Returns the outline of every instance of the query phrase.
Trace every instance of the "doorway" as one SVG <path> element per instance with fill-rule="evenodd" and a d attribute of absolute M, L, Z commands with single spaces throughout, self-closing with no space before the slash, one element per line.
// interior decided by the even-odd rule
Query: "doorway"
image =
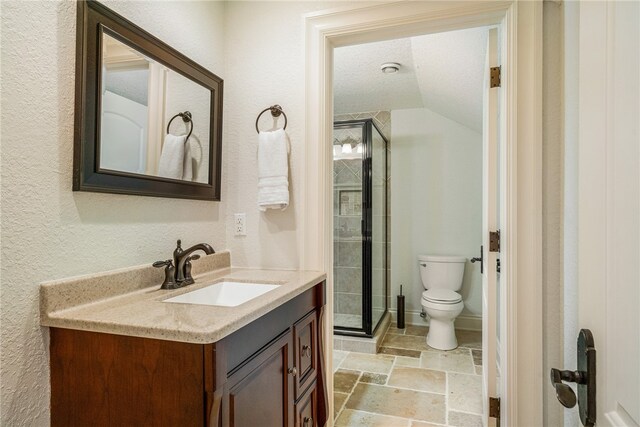
<path fill-rule="evenodd" d="M 482 377 L 482 293 L 481 256 L 483 213 L 483 143 L 483 82 L 489 27 L 476 28 L 334 48 L 333 206 L 334 210 L 334 333 L 352 333 L 360 326 L 362 309 L 382 314 L 387 303 L 394 320 L 386 325 L 376 346 L 353 346 L 336 339 L 334 350 L 334 413 L 337 426 L 380 425 L 400 425 L 422 422 L 457 425 L 482 425 L 483 400 Z M 387 301 L 370 307 L 349 278 L 378 285 L 380 295 L 388 295 Z M 375 130 L 380 148 L 372 153 L 369 138 Z M 399 309 L 396 297 L 403 286 L 404 309 Z M 377 237 L 367 234 L 372 221 Z M 430 274 L 438 269 L 444 271 L 442 278 Z M 378 181 L 379 194 L 370 194 Z M 361 215 L 378 209 L 371 217 Z"/>
<path fill-rule="evenodd" d="M 306 139 L 319 143 L 305 145 L 304 201 L 304 225 L 300 243 L 302 268 L 332 271 L 332 235 L 331 176 L 326 172 L 332 160 L 330 147 L 332 128 L 332 50 L 336 47 L 386 39 L 454 30 L 485 25 L 503 25 L 505 35 L 501 48 L 503 55 L 504 82 L 500 97 L 504 110 L 500 123 L 500 133 L 505 139 L 505 147 L 500 153 L 500 179 L 505 185 L 501 186 L 500 209 L 504 230 L 502 236 L 503 250 L 509 255 L 501 265 L 502 277 L 506 285 L 500 288 L 499 299 L 505 310 L 501 311 L 501 361 L 503 370 L 500 382 L 501 425 L 528 424 L 541 424 L 542 414 L 541 333 L 541 258 L 539 237 L 541 232 L 540 171 L 541 135 L 540 131 L 541 55 L 541 5 L 533 2 L 499 2 L 480 1 L 471 3 L 425 2 L 395 3 L 364 7 L 354 5 L 337 10 L 306 15 Z M 326 348 L 331 352 L 332 316 L 327 316 L 325 324 Z M 333 311 L 333 282 L 330 274 L 328 280 L 328 313 Z M 483 422 L 491 420 L 483 408 Z M 517 340 L 517 335 L 529 338 Z"/>

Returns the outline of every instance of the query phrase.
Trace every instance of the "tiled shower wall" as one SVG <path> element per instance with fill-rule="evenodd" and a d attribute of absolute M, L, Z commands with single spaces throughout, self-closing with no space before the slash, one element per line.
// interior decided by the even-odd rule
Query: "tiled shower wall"
<path fill-rule="evenodd" d="M 334 310 L 336 314 L 353 315 L 361 315 L 362 297 L 362 247 L 360 227 L 360 221 L 362 217 L 361 205 L 362 197 L 362 160 L 336 160 L 334 164 Z M 372 118 L 384 136 L 390 141 L 391 127 L 391 115 L 389 111 L 379 111 L 336 115 L 334 121 L 352 120 Z M 389 170 L 387 167 L 387 214 L 390 214 L 390 195 Z M 390 257 L 390 245 L 387 244 L 387 263 L 386 267 L 387 283 L 390 279 L 389 261 Z M 381 300 L 382 296 L 374 293 L 374 307 L 385 306 Z M 387 149 L 387 163 L 390 167 L 390 143 Z M 387 242 L 390 242 L 390 227 L 387 227 Z M 381 252 L 374 248 L 374 256 L 381 256 Z M 354 139 L 360 140 L 359 135 L 348 135 Z M 372 274 L 380 274 L 384 272 L 378 269 Z M 387 218 L 388 225 L 391 218 Z"/>
<path fill-rule="evenodd" d="M 362 160 L 336 160 L 334 164 L 334 300 L 335 312 L 340 314 L 355 315 L 361 315 L 362 295 L 362 242 L 361 238 L 362 198 Z M 347 326 L 344 322 L 336 322 L 341 326 Z"/>

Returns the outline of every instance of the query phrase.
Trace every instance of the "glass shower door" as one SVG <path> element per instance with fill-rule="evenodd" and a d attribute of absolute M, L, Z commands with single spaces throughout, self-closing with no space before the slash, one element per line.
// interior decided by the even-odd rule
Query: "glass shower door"
<path fill-rule="evenodd" d="M 387 305 L 386 299 L 387 295 L 386 277 L 387 267 L 387 184 L 387 169 L 386 142 L 376 126 L 371 126 L 371 177 L 370 181 L 371 201 L 371 245 L 372 249 L 371 266 L 372 316 L 372 327 L 376 326 L 386 311 Z"/>
<path fill-rule="evenodd" d="M 387 308 L 387 142 L 371 119 L 334 122 L 333 162 L 334 206 L 334 324 L 336 333 L 360 336 L 372 336 Z"/>

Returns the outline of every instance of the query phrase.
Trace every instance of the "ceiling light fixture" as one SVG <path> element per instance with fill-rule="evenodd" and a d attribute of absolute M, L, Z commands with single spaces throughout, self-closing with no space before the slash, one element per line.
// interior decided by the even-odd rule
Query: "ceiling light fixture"
<path fill-rule="evenodd" d="M 393 74 L 398 72 L 400 67 L 400 63 L 391 62 L 387 62 L 389 63 L 384 63 L 380 66 L 381 70 L 384 74 Z"/>

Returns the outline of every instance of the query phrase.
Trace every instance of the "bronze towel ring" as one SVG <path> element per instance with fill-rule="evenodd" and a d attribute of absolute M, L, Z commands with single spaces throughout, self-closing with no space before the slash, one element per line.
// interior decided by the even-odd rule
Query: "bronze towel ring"
<path fill-rule="evenodd" d="M 190 129 L 185 140 L 185 143 L 189 138 L 192 133 L 193 129 L 193 126 L 192 115 L 189 111 L 185 111 L 184 113 L 181 112 L 173 116 L 170 120 L 167 126 L 167 134 L 171 133 L 170 132 L 169 130 L 172 122 L 176 117 L 181 117 L 184 122 L 186 123 L 190 123 Z"/>
<path fill-rule="evenodd" d="M 283 110 L 281 106 L 276 104 L 265 109 L 260 112 L 256 120 L 256 125 L 255 123 L 256 130 L 259 134 L 260 132 L 258 125 L 258 122 L 262 114 L 269 110 L 271 111 L 271 115 L 274 117 L 278 117 L 282 114 L 283 115 L 285 120 L 284 125 L 282 129 L 286 129 L 287 125 L 287 117 Z"/>

